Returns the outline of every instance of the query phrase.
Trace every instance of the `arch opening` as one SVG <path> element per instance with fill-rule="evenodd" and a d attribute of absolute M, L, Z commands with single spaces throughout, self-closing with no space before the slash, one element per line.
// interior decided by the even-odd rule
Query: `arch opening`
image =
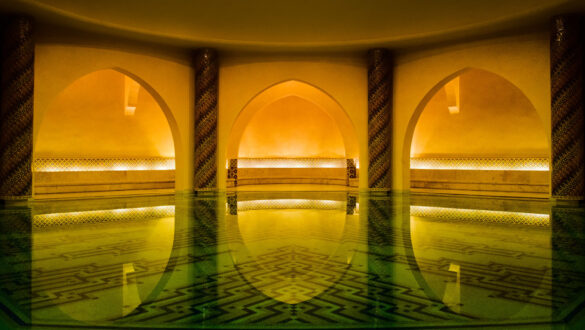
<path fill-rule="evenodd" d="M 420 103 L 411 119 L 405 142 L 404 161 L 407 181 L 412 192 L 529 197 L 549 197 L 549 143 L 543 124 L 534 106 L 519 88 L 501 76 L 481 69 L 469 68 L 455 73 L 437 84 Z"/>
<path fill-rule="evenodd" d="M 107 69 L 92 72 L 75 80 L 55 97 L 46 110 L 37 135 L 33 156 L 33 195 L 37 198 L 67 197 L 73 195 L 85 196 L 166 193 L 173 192 L 175 184 L 175 135 L 171 128 L 173 123 L 165 106 L 148 85 L 121 70 Z"/>
<path fill-rule="evenodd" d="M 239 114 L 231 130 L 227 148 L 227 187 L 263 184 L 321 184 L 351 186 L 358 186 L 359 159 L 357 138 L 353 124 L 341 106 L 329 95 L 315 86 L 295 80 L 288 80 L 274 85 L 264 90 L 251 99 Z"/>

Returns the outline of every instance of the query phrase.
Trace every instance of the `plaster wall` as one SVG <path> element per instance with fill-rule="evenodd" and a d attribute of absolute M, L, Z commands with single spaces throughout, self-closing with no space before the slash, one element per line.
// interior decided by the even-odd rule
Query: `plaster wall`
<path fill-rule="evenodd" d="M 367 185 L 367 159 L 367 68 L 364 54 L 358 54 L 318 55 L 313 56 L 269 54 L 222 54 L 220 61 L 218 156 L 219 169 L 218 174 L 218 183 L 219 189 L 225 189 L 227 172 L 225 164 L 228 151 L 228 143 L 232 129 L 242 111 L 255 97 L 271 87 L 285 81 L 295 80 L 314 86 L 331 97 L 343 110 L 351 122 L 358 143 L 360 166 L 360 188 L 365 189 Z"/>
<path fill-rule="evenodd" d="M 394 73 L 393 132 L 393 189 L 407 190 L 409 185 L 409 162 L 411 141 L 418 118 L 428 101 L 444 84 L 467 68 L 478 68 L 497 74 L 519 88 L 534 107 L 546 133 L 550 131 L 550 103 L 549 42 L 548 33 L 544 32 L 470 42 L 397 54 Z M 190 54 L 178 51 L 161 51 L 165 46 L 156 49 L 118 42 L 89 44 L 85 39 L 63 37 L 66 43 L 53 33 L 50 38 L 39 37 L 36 45 L 34 106 L 35 110 L 34 134 L 35 144 L 45 114 L 53 101 L 65 88 L 79 78 L 92 72 L 105 69 L 115 69 L 135 79 L 153 96 L 165 114 L 173 135 L 176 160 L 176 190 L 189 190 L 192 180 L 193 120 L 191 112 L 194 98 L 194 80 Z M 234 53 L 222 53 L 220 59 L 218 143 L 218 189 L 226 189 L 226 156 L 230 131 L 242 109 L 256 96 L 268 88 L 284 81 L 297 80 L 316 87 L 334 99 L 346 113 L 353 126 L 358 142 L 360 166 L 360 189 L 367 189 L 367 69 L 365 54 L 359 53 L 311 55 L 266 53 L 262 54 Z"/>

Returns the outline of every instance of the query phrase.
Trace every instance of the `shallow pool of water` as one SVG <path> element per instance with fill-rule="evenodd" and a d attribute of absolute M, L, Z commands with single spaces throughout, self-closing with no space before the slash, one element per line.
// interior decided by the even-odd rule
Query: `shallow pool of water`
<path fill-rule="evenodd" d="M 79 328 L 87 327 L 168 328 L 358 328 L 380 327 L 447 328 L 484 326 L 538 328 L 565 327 L 578 329 L 584 327 L 585 285 L 585 209 L 574 206 L 556 206 L 547 201 L 508 199 L 410 195 L 360 194 L 349 191 L 266 191 L 200 195 L 33 202 L 25 206 L 5 206 L 0 209 L 2 264 L 0 271 L 0 322 L 10 328 L 39 326 Z"/>

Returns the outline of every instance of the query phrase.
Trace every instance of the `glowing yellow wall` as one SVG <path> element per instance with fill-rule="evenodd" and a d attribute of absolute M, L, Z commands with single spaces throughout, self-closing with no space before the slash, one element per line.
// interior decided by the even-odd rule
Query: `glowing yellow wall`
<path fill-rule="evenodd" d="M 364 189 L 367 185 L 367 174 L 363 172 L 367 165 L 367 70 L 365 54 L 313 55 L 315 56 L 268 54 L 230 54 L 226 53 L 221 55 L 220 72 L 218 155 L 219 168 L 218 175 L 218 184 L 220 189 L 224 189 L 226 184 L 226 158 L 230 133 L 238 116 L 248 103 L 260 93 L 273 85 L 290 80 L 296 80 L 314 86 L 330 96 L 345 112 L 351 122 L 356 135 L 359 148 L 360 170 L 360 187 Z"/>
<path fill-rule="evenodd" d="M 174 152 L 172 136 L 164 114 L 152 96 L 143 88 L 138 89 L 137 101 L 134 115 L 130 116 L 125 115 L 125 75 L 113 70 L 101 70 L 85 76 L 75 81 L 56 97 L 47 110 L 38 133 L 35 157 L 39 158 L 110 157 L 174 157 Z"/>
<path fill-rule="evenodd" d="M 446 83 L 467 68 L 478 68 L 497 74 L 519 88 L 534 107 L 539 118 L 542 122 L 545 133 L 550 132 L 550 84 L 549 39 L 548 32 L 530 34 L 484 40 L 409 52 L 397 55 L 394 78 L 393 179 L 394 189 L 409 190 L 409 173 L 410 145 L 418 119 L 428 101 Z M 548 146 L 551 137 L 546 133 L 546 137 Z"/>
<path fill-rule="evenodd" d="M 193 132 L 193 120 L 194 80 L 190 52 L 169 49 L 165 46 L 150 47 L 112 39 L 100 40 L 90 37 L 70 36 L 63 32 L 39 31 L 37 38 L 35 63 L 34 128 L 35 150 L 38 142 L 38 135 L 45 113 L 59 93 L 80 77 L 99 70 L 115 68 L 140 82 L 160 105 L 169 123 L 174 140 L 177 165 L 176 190 L 187 190 L 192 186 Z M 535 108 L 546 132 L 550 132 L 549 34 L 544 32 L 531 34 L 482 40 L 448 46 L 397 53 L 394 73 L 393 130 L 393 181 L 395 189 L 408 189 L 410 144 L 418 118 L 427 102 L 443 84 L 466 68 L 479 68 L 495 73 L 519 88 Z M 317 87 L 333 98 L 347 114 L 353 124 L 359 144 L 360 174 L 360 188 L 365 189 L 367 185 L 367 70 L 365 52 L 318 54 L 312 55 L 267 53 L 259 54 L 220 52 L 218 144 L 218 184 L 220 189 L 225 189 L 227 143 L 231 129 L 240 111 L 260 92 L 278 83 L 290 80 L 297 80 Z"/>
<path fill-rule="evenodd" d="M 35 59 L 34 132 L 34 148 L 36 154 L 38 146 L 42 147 L 40 140 L 40 129 L 48 111 L 61 92 L 78 79 L 93 72 L 106 69 L 115 69 L 129 76 L 140 83 L 152 96 L 160 106 L 166 119 L 162 126 L 170 127 L 173 138 L 176 161 L 176 190 L 189 190 L 192 186 L 192 155 L 193 145 L 192 132 L 193 122 L 192 111 L 194 99 L 194 82 L 190 53 L 176 50 L 163 46 L 153 47 L 137 43 L 133 43 L 112 38 L 102 39 L 98 37 L 73 34 L 67 31 L 44 29 L 38 32 Z"/>
<path fill-rule="evenodd" d="M 241 138 L 238 155 L 239 158 L 345 158 L 345 150 L 343 140 L 338 127 L 331 117 L 323 110 L 313 103 L 296 96 L 288 96 L 270 104 L 256 113 L 249 122 Z"/>
<path fill-rule="evenodd" d="M 501 77 L 483 70 L 472 69 L 463 73 L 459 78 L 459 94 L 460 100 L 459 113 L 449 114 L 446 90 L 447 86 L 440 89 L 430 100 L 422 112 L 415 129 L 410 153 L 412 157 L 456 157 L 460 156 L 481 157 L 548 157 L 548 144 L 543 124 L 534 107 L 519 89 Z"/>

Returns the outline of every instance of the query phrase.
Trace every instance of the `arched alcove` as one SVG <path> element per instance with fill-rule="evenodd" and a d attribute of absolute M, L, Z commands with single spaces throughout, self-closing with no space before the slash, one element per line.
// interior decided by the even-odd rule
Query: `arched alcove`
<path fill-rule="evenodd" d="M 341 106 L 329 95 L 315 86 L 295 80 L 288 80 L 274 85 L 262 91 L 249 101 L 239 114 L 231 130 L 227 147 L 228 186 L 254 184 L 291 183 L 309 183 L 357 186 L 359 159 L 357 135 L 351 121 Z"/>
<path fill-rule="evenodd" d="M 411 191 L 465 194 L 547 197 L 549 192 L 549 142 L 542 121 L 533 105 L 520 89 L 509 81 L 496 74 L 481 69 L 469 68 L 460 71 L 446 78 L 434 87 L 421 102 L 412 118 L 406 140 L 409 158 L 405 163 L 411 163 L 404 168 L 409 171 Z"/>
<path fill-rule="evenodd" d="M 59 196 L 64 194 L 103 195 L 134 193 L 145 193 L 169 191 L 174 188 L 175 153 L 174 136 L 169 124 L 174 122 L 157 95 L 152 95 L 149 87 L 118 70 L 107 69 L 93 72 L 76 80 L 60 92 L 52 101 L 44 113 L 35 142 L 33 167 L 34 173 L 34 192 L 36 198 Z"/>

